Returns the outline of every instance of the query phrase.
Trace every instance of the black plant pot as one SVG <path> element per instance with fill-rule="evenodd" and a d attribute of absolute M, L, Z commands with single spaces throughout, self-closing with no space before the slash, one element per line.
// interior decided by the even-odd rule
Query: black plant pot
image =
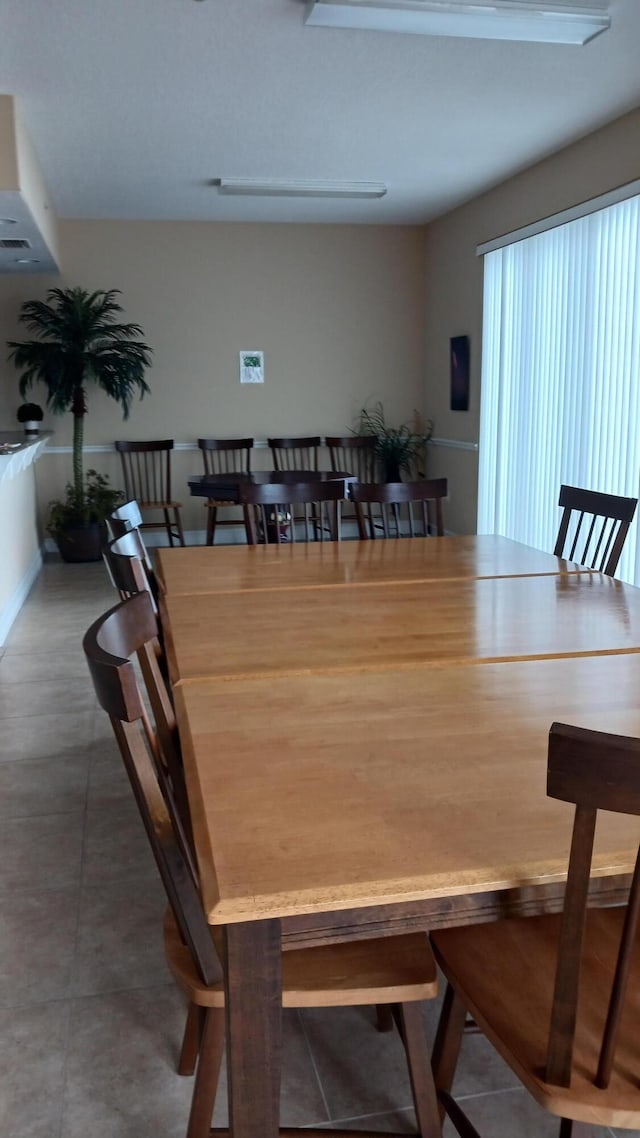
<path fill-rule="evenodd" d="M 103 546 L 107 540 L 107 528 L 105 523 L 91 523 L 85 526 L 70 526 L 63 531 L 57 533 L 55 539 L 62 559 L 66 562 L 89 562 L 101 560 Z"/>
<path fill-rule="evenodd" d="M 396 483 L 402 480 L 400 468 L 398 462 L 392 459 L 387 459 L 384 463 L 384 481 L 387 483 Z"/>

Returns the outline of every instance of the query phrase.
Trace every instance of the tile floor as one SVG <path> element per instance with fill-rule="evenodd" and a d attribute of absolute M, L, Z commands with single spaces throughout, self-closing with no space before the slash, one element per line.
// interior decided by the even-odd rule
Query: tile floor
<path fill-rule="evenodd" d="M 164 965 L 160 933 L 164 900 L 104 713 L 97 709 L 81 650 L 81 636 L 90 622 L 115 601 L 101 564 L 76 566 L 47 563 L 0 654 L 0 1048 L 0 1136 L 8 1138 L 180 1138 L 185 1134 L 192 1082 L 174 1072 L 185 1009 Z M 286 1014 L 285 1021 L 285 1067 L 282 1096 L 282 1123 L 412 1131 L 410 1095 L 400 1043 L 395 1035 L 376 1033 L 369 1010 L 349 1009 Z M 481 1037 L 468 1037 L 455 1089 L 481 1133 L 490 1138 L 542 1138 L 557 1134 L 557 1125 L 537 1108 Z M 224 1077 L 214 1118 L 218 1125 L 226 1121 Z M 429 1029 L 433 1030 L 437 1009 L 428 1006 Z"/>

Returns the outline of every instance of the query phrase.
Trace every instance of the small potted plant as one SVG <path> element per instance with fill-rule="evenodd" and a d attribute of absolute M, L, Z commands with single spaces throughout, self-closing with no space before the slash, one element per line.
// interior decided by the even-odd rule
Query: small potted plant
<path fill-rule="evenodd" d="M 49 289 L 46 301 L 31 301 L 23 303 L 19 319 L 37 338 L 23 342 L 9 342 L 9 358 L 22 373 L 18 387 L 23 398 L 33 383 L 42 382 L 47 390 L 47 404 L 56 415 L 71 411 L 73 418 L 73 479 L 67 486 L 64 498 L 50 503 L 48 529 L 57 542 L 62 558 L 71 561 L 99 560 L 106 535 L 106 519 L 123 497 L 121 491 L 110 488 L 106 476 L 93 471 L 83 472 L 83 443 L 84 421 L 87 411 L 87 384 L 94 383 L 123 407 L 124 419 L 128 417 L 131 401 L 137 391 L 141 397 L 150 390 L 143 375 L 150 362 L 151 349 L 140 339 L 143 330 L 135 323 L 118 323 L 117 316 L 123 310 L 116 300 L 118 290 L 89 292 L 79 287 Z"/>
<path fill-rule="evenodd" d="M 406 422 L 397 427 L 391 427 L 387 424 L 382 403 L 378 401 L 371 408 L 363 407 L 360 411 L 356 427 L 351 429 L 355 435 L 375 435 L 377 439 L 375 452 L 383 482 L 397 482 L 402 480 L 403 473 L 411 476 L 414 472 L 415 463 L 424 459 L 424 449 L 433 432 L 433 420 L 427 420 L 422 430 L 417 430 Z M 424 471 L 417 471 L 420 476 L 424 476 Z M 419 418 L 417 411 L 414 418 Z"/>
<path fill-rule="evenodd" d="M 49 505 L 49 518 L 46 529 L 55 540 L 62 558 L 65 562 L 81 562 L 100 559 L 107 536 L 106 520 L 113 511 L 124 499 L 123 491 L 111 488 L 107 477 L 90 468 L 84 479 L 82 511 L 78 511 L 74 484 L 67 482 L 64 498 L 51 501 Z"/>
<path fill-rule="evenodd" d="M 23 426 L 26 435 L 31 435 L 39 433 L 39 425 L 43 419 L 43 409 L 37 404 L 28 402 L 22 404 L 18 409 L 16 418 Z"/>

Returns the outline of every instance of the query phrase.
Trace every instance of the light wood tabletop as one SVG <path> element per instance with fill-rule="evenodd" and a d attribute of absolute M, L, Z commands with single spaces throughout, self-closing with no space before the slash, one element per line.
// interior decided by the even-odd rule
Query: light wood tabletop
<path fill-rule="evenodd" d="M 204 903 L 211 923 L 223 926 L 230 1117 L 234 1138 L 277 1138 L 278 1124 L 282 945 L 320 944 L 338 937 L 368 936 L 561 908 L 573 811 L 545 794 L 547 735 L 553 719 L 619 733 L 640 734 L 640 591 L 598 574 L 568 571 L 554 559 L 501 539 L 432 539 L 263 550 L 163 550 L 159 561 L 166 589 L 161 608 L 186 771 Z M 606 904 L 622 899 L 637 848 L 638 822 L 603 813 L 599 823 L 591 891 Z"/>
<path fill-rule="evenodd" d="M 633 736 L 640 734 L 640 653 L 469 666 L 257 679 L 223 684 L 206 680 L 179 686 L 176 693 L 206 905 L 211 922 L 238 921 L 528 885 L 565 877 L 573 812 L 570 806 L 545 797 L 547 733 L 553 719 Z M 630 848 L 638 839 L 638 819 L 602 814 L 593 872 L 623 872 L 632 868 Z"/>
<path fill-rule="evenodd" d="M 293 588 L 329 587 L 344 584 L 378 584 L 411 581 L 587 572 L 583 567 L 502 537 L 492 536 L 462 536 L 456 537 L 308 543 L 256 546 L 161 548 L 155 551 L 156 569 L 161 588 L 169 594 L 248 591 Z"/>
<path fill-rule="evenodd" d="M 196 597 L 171 593 L 160 599 L 165 618 L 167 655 L 173 682 L 196 678 L 306 672 L 330 668 L 346 669 L 431 663 L 435 665 L 510 658 L 635 650 L 640 644 L 640 591 L 598 574 L 559 574 L 555 576 L 489 578 L 470 580 L 395 583 L 374 588 L 360 585 L 336 586 L 330 589 L 285 590 L 269 593 L 202 594 Z"/>

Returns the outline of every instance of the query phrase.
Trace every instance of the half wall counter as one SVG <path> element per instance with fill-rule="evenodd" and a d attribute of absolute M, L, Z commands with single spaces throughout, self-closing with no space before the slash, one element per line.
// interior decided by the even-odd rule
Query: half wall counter
<path fill-rule="evenodd" d="M 5 643 L 10 629 L 42 566 L 41 545 L 37 527 L 36 493 L 34 465 L 48 442 L 52 432 L 42 432 L 29 439 L 20 431 L 0 431 L 0 646 Z"/>

